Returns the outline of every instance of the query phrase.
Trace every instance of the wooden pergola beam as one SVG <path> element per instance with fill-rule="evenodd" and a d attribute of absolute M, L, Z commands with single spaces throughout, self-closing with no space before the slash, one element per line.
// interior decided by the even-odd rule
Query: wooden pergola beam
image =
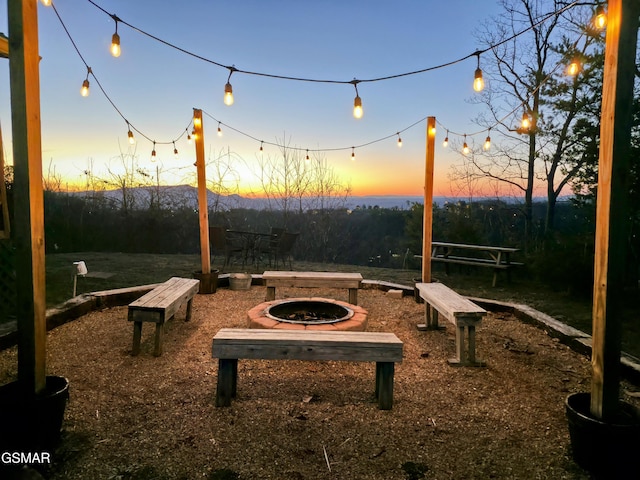
<path fill-rule="evenodd" d="M 11 53 L 9 58 L 14 172 L 14 245 L 16 249 L 16 269 L 18 336 L 18 379 L 28 393 L 37 394 L 45 390 L 46 382 L 46 326 L 44 220 L 42 172 L 38 39 L 37 2 L 30 0 L 10 0 L 8 6 L 9 46 Z"/>
<path fill-rule="evenodd" d="M 591 415 L 606 422 L 617 414 L 619 407 L 620 365 L 622 324 L 620 314 L 621 298 L 623 288 L 629 227 L 628 206 L 631 128 L 636 47 L 640 6 L 639 0 L 608 0 L 604 75 L 603 82 L 596 220 L 593 307 L 592 381 L 591 390 Z"/>

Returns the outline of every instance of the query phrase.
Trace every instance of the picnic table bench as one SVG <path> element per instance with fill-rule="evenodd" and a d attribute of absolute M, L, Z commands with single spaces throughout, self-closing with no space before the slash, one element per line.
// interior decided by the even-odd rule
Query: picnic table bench
<path fill-rule="evenodd" d="M 199 280 L 173 277 L 128 305 L 128 320 L 134 322 L 132 355 L 138 355 L 140 348 L 140 344 L 142 328 L 142 322 L 152 322 L 156 324 L 154 352 L 155 356 L 161 356 L 165 322 L 172 318 L 183 304 L 187 301 L 185 322 L 190 320 L 193 298 L 199 289 Z"/>
<path fill-rule="evenodd" d="M 361 273 L 325 272 L 307 272 L 285 271 L 265 271 L 262 276 L 264 282 L 267 288 L 266 301 L 270 301 L 275 300 L 275 291 L 276 287 L 304 287 L 347 288 L 349 292 L 349 303 L 357 305 L 357 295 L 363 279 Z"/>
<path fill-rule="evenodd" d="M 518 252 L 517 248 L 481 245 L 463 244 L 444 242 L 432 242 L 432 251 L 431 260 L 435 262 L 440 262 L 445 264 L 445 270 L 447 274 L 449 273 L 448 264 L 457 264 L 493 268 L 494 272 L 492 285 L 495 287 L 497 283 L 497 279 L 499 271 L 506 271 L 508 279 L 510 281 L 510 269 L 516 266 L 522 266 L 523 264 L 519 262 L 512 262 L 510 258 L 511 254 Z"/>
<path fill-rule="evenodd" d="M 418 325 L 418 329 L 439 329 L 438 320 L 439 313 L 456 326 L 456 357 L 449 360 L 449 364 L 456 366 L 485 366 L 484 362 L 476 359 L 475 346 L 475 327 L 481 323 L 482 318 L 486 315 L 486 311 L 471 301 L 463 297 L 442 283 L 417 283 L 416 287 L 420 296 L 425 302 L 425 324 Z M 465 352 L 465 329 L 468 333 L 467 347 Z"/>
<path fill-rule="evenodd" d="M 230 406 L 232 398 L 236 397 L 237 383 L 237 367 L 238 359 L 288 359 L 318 361 L 376 361 L 375 395 L 380 409 L 387 410 L 392 408 L 393 398 L 394 364 L 402 361 L 403 343 L 392 333 L 370 332 L 290 330 L 264 329 L 245 329 L 223 328 L 214 336 L 212 344 L 212 356 L 219 359 L 216 395 L 216 407 Z"/>

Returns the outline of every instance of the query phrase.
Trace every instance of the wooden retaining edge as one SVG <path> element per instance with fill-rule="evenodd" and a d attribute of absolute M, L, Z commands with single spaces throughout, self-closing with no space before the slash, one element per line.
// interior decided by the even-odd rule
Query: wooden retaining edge
<path fill-rule="evenodd" d="M 520 320 L 534 325 L 544 330 L 550 335 L 580 354 L 590 357 L 592 344 L 591 336 L 579 330 L 562 323 L 550 316 L 525 305 L 498 301 L 474 297 L 465 297 L 489 311 L 510 312 Z M 62 304 L 47 310 L 47 331 L 75 319 L 93 310 L 128 304 L 159 285 L 157 284 L 87 293 L 73 298 Z M 640 359 L 626 353 L 621 353 L 621 374 L 635 383 L 640 383 Z M 414 287 L 390 282 L 364 279 L 362 283 L 362 289 L 375 289 L 383 291 L 401 290 L 404 296 L 414 296 Z M 17 343 L 16 321 L 0 324 L 0 351 Z M 218 278 L 218 287 L 224 287 L 229 285 L 229 274 L 220 274 Z M 262 275 L 252 274 L 252 285 L 264 286 Z"/>

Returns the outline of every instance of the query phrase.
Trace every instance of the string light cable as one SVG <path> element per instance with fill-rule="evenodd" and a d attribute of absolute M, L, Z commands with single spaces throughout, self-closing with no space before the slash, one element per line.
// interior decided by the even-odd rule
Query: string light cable
<path fill-rule="evenodd" d="M 383 81 L 420 74 L 451 66 L 464 61 L 475 56 L 478 58 L 478 70 L 480 55 L 503 44 L 511 41 L 521 35 L 537 27 L 551 18 L 561 15 L 575 6 L 582 4 L 580 0 L 574 1 L 553 12 L 543 16 L 539 21 L 503 40 L 482 50 L 477 50 L 469 54 L 454 60 L 437 65 L 416 70 L 372 78 L 347 80 L 312 78 L 285 75 L 249 70 L 237 68 L 200 55 L 161 38 L 137 27 L 114 14 L 108 12 L 93 0 L 86 0 L 92 5 L 116 21 L 116 28 L 118 22 L 145 36 L 192 57 L 230 71 L 229 79 L 232 73 L 238 73 L 284 80 L 307 82 L 341 84 L 352 84 L 376 82 Z M 231 86 L 228 79 L 225 89 Z"/>
<path fill-rule="evenodd" d="M 149 136 L 137 128 L 128 120 L 108 94 L 104 88 L 93 70 L 89 65 L 82 54 L 61 17 L 52 1 L 50 6 L 53 10 L 67 36 L 76 52 L 87 70 L 87 75 L 83 85 L 83 91 L 86 84 L 88 95 L 89 80 L 90 75 L 102 93 L 107 100 L 119 116 L 124 120 L 127 125 L 127 134 L 129 143 L 134 145 L 135 141 L 133 134 L 133 130 L 151 143 L 159 145 L 170 145 L 178 141 L 188 133 L 188 128 L 192 121 L 191 116 L 187 128 L 178 137 L 165 141 L 155 141 Z"/>

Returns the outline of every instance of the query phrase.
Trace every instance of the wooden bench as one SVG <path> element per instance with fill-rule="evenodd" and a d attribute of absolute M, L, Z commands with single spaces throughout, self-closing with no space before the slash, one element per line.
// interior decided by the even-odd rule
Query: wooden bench
<path fill-rule="evenodd" d="M 215 335 L 212 345 L 212 356 L 219 359 L 216 398 L 216 406 L 230 406 L 232 398 L 236 396 L 238 359 L 288 359 L 316 361 L 376 361 L 375 393 L 380 409 L 387 410 L 392 409 L 393 397 L 394 362 L 402 362 L 403 344 L 393 333 L 340 331 L 338 332 L 273 329 L 239 329 L 223 328 Z"/>
<path fill-rule="evenodd" d="M 442 315 L 456 326 L 456 358 L 450 359 L 449 364 L 456 366 L 485 366 L 484 362 L 476 359 L 475 348 L 475 327 L 481 323 L 482 318 L 486 315 L 486 311 L 441 283 L 417 283 L 416 287 L 420 296 L 425 302 L 425 324 L 418 325 L 418 329 L 438 329 L 438 314 Z M 465 352 L 465 329 L 468 333 L 468 344 Z"/>
<path fill-rule="evenodd" d="M 323 272 L 306 272 L 284 271 L 265 271 L 262 276 L 264 282 L 267 288 L 266 301 L 275 300 L 275 291 L 276 287 L 288 287 L 347 288 L 349 292 L 349 303 L 357 305 L 357 295 L 363 279 L 361 273 Z"/>
<path fill-rule="evenodd" d="M 173 277 L 128 305 L 128 320 L 134 322 L 132 355 L 138 355 L 140 348 L 142 322 L 152 322 L 156 324 L 154 355 L 159 357 L 162 353 L 163 334 L 165 322 L 172 318 L 184 302 L 187 302 L 186 313 L 186 321 L 190 320 L 193 298 L 199 289 L 199 280 Z"/>

